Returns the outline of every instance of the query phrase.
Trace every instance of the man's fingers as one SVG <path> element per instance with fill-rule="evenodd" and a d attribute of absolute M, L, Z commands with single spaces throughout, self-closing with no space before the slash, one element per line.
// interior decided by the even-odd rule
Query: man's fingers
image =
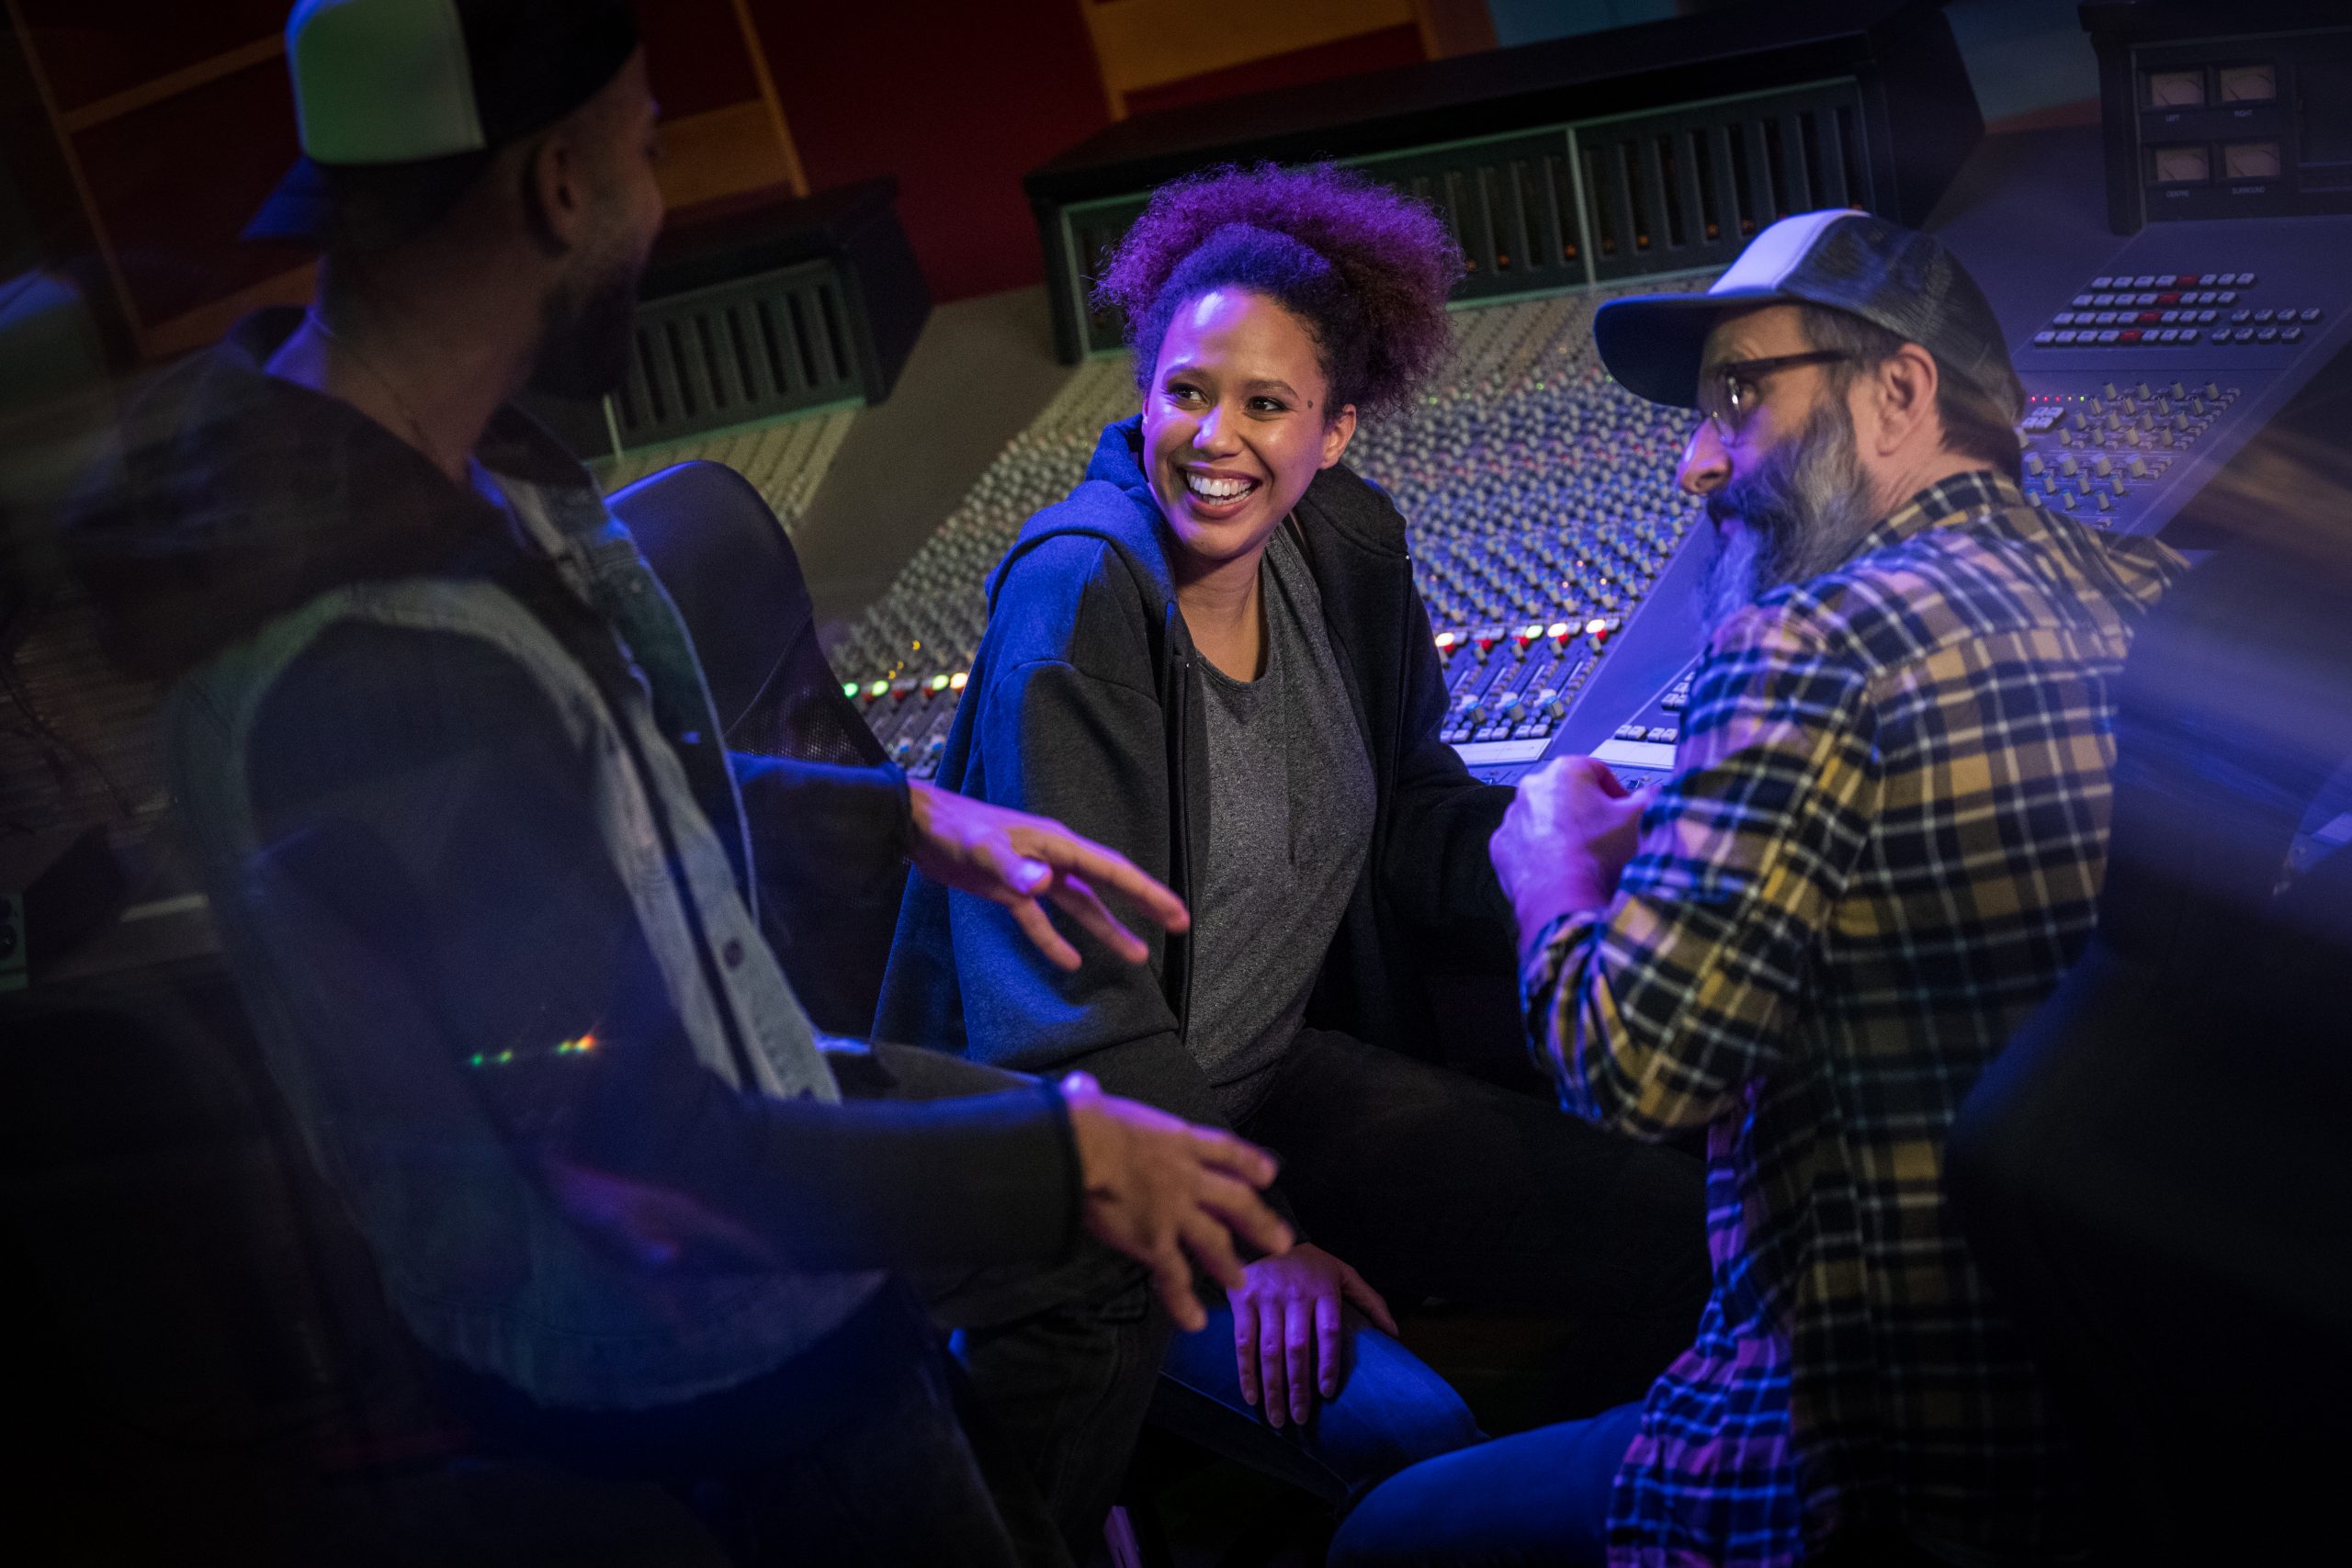
<path fill-rule="evenodd" d="M 1385 1333 L 1395 1337 L 1399 1332 L 1396 1320 L 1382 1296 L 1351 1267 L 1341 1273 L 1342 1296 L 1362 1310 L 1370 1320 Z"/>
<path fill-rule="evenodd" d="M 1343 1326 L 1340 1297 L 1317 1297 L 1314 1303 L 1319 1390 L 1326 1400 L 1336 1397 L 1339 1391 L 1343 1352 Z"/>
<path fill-rule="evenodd" d="M 1603 793 L 1612 798 L 1623 800 L 1633 794 L 1607 765 L 1589 756 L 1574 759 L 1577 772 L 1581 773 Z"/>
<path fill-rule="evenodd" d="M 1049 894 L 1056 905 L 1070 915 L 1118 955 L 1129 963 L 1141 963 L 1149 956 L 1147 944 L 1112 913 L 1090 886 L 1080 878 L 1065 874 L 1058 879 Z"/>
<path fill-rule="evenodd" d="M 996 896 L 1001 899 L 1043 894 L 1054 876 L 1054 866 L 1046 859 L 1024 852 L 1001 829 L 992 829 L 971 840 L 970 852 L 985 874 L 997 883 L 1001 891 Z"/>
<path fill-rule="evenodd" d="M 1154 1288 L 1181 1330 L 1193 1333 L 1206 1325 L 1207 1315 L 1193 1287 L 1193 1271 L 1181 1248 L 1172 1240 L 1147 1261 L 1153 1277 Z"/>
<path fill-rule="evenodd" d="M 1237 1236 L 1240 1242 L 1263 1256 L 1278 1256 L 1289 1250 L 1295 1240 L 1288 1227 L 1255 1190 L 1228 1177 L 1212 1173 L 1204 1174 L 1197 1200 L 1201 1207 Z"/>
<path fill-rule="evenodd" d="M 1317 1348 L 1313 1302 L 1293 1298 L 1284 1303 L 1284 1356 L 1290 1410 L 1294 1420 L 1303 1424 L 1312 1415 L 1316 1384 L 1315 1351 Z"/>
<path fill-rule="evenodd" d="M 1204 1165 L 1261 1189 L 1272 1182 L 1278 1172 L 1278 1163 L 1271 1153 L 1227 1131 L 1195 1125 L 1193 1132 L 1196 1154 Z"/>
<path fill-rule="evenodd" d="M 1080 955 L 1057 930 L 1036 899 L 1016 897 L 1008 894 L 999 897 L 997 901 L 1005 905 L 1028 938 L 1051 963 L 1065 971 L 1076 971 L 1081 964 Z"/>
<path fill-rule="evenodd" d="M 1189 929 L 1190 916 L 1182 899 L 1121 853 L 1063 829 L 1029 834 L 1028 852 L 1067 876 L 1074 874 L 1098 888 L 1114 893 L 1137 905 L 1144 914 L 1166 931 L 1180 932 Z"/>
<path fill-rule="evenodd" d="M 1255 1303 L 1236 1296 L 1230 1298 L 1235 1329 L 1235 1345 L 1239 1385 L 1246 1404 L 1256 1406 L 1260 1399 L 1258 1348 L 1258 1319 Z"/>
<path fill-rule="evenodd" d="M 1244 1283 L 1243 1268 L 1226 1225 L 1207 1213 L 1196 1211 L 1186 1217 L 1182 1228 L 1184 1246 L 1200 1267 L 1230 1292 L 1241 1290 Z"/>
<path fill-rule="evenodd" d="M 1259 1366 L 1263 1402 L 1261 1410 L 1272 1425 L 1280 1427 L 1287 1417 L 1289 1402 L 1283 1310 L 1279 1303 L 1269 1301 L 1258 1303 L 1259 1324 Z"/>

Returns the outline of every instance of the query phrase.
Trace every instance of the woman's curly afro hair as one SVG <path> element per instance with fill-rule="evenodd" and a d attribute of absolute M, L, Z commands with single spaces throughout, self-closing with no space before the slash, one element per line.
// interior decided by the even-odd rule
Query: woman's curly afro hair
<path fill-rule="evenodd" d="M 1126 315 L 1139 387 L 1148 386 L 1167 327 L 1181 306 L 1215 288 L 1236 286 L 1264 294 L 1283 305 L 1306 325 L 1317 346 L 1333 411 L 1352 403 L 1367 418 L 1404 409 L 1451 346 L 1445 298 L 1464 269 L 1461 250 L 1438 214 L 1413 197 L 1360 174 L 1326 164 L 1303 166 L 1220 167 L 1162 186 L 1116 249 L 1093 292 L 1097 306 L 1118 306 Z"/>

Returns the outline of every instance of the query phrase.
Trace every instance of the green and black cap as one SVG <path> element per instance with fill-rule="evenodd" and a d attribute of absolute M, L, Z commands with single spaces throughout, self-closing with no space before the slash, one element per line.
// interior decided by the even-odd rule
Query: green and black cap
<path fill-rule="evenodd" d="M 244 231 L 245 239 L 326 243 L 338 235 L 337 217 L 348 196 L 368 192 L 374 218 L 368 240 L 385 243 L 426 226 L 456 203 L 497 150 L 553 123 L 583 104 L 612 81 L 639 48 L 638 25 L 630 0 L 300 0 L 288 17 L 285 40 L 303 154 Z"/>

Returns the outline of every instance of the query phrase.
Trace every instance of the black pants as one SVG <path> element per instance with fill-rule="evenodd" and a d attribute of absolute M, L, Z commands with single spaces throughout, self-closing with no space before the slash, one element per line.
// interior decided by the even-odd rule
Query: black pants
<path fill-rule="evenodd" d="M 1282 1157 L 1280 1183 L 1309 1239 L 1355 1268 L 1398 1309 L 1429 1300 L 1557 1314 L 1577 1325 L 1565 1349 L 1541 1371 L 1533 1414 L 1543 1421 L 1586 1417 L 1640 1396 L 1673 1357 L 1689 1347 L 1710 1287 L 1702 1166 L 1686 1155 L 1600 1132 L 1537 1100 L 1329 1031 L 1302 1031 L 1239 1131 Z"/>
<path fill-rule="evenodd" d="M 1139 1266 L 1084 1239 L 1056 1265 L 1014 1265 L 896 1280 L 842 1327 L 775 1371 L 691 1402 L 643 1410 L 593 1412 L 546 1409 L 500 1381 L 450 1368 L 446 1381 L 465 1412 L 492 1443 L 534 1452 L 590 1475 L 660 1481 L 689 1501 L 738 1562 L 748 1565 L 939 1563 L 983 1568 L 1066 1564 L 1091 1554 L 1139 1434 L 1172 1327 Z M 939 1053 L 883 1045 L 836 1065 L 847 1094 L 924 1100 L 993 1092 L 1021 1079 Z M 954 1331 L 957 1355 L 949 1356 L 941 1330 Z"/>
<path fill-rule="evenodd" d="M 533 1454 L 594 1480 L 658 1481 L 691 1506 L 736 1562 L 754 1566 L 839 1564 L 877 1568 L 915 1562 L 976 1568 L 1068 1565 L 1064 1540 L 1016 1444 L 996 1425 L 941 1343 L 923 1305 L 904 1283 L 892 1280 L 874 1301 L 808 1352 L 769 1374 L 680 1404 L 629 1411 L 555 1410 L 539 1405 L 502 1381 L 445 1366 L 444 1385 L 489 1445 Z"/>

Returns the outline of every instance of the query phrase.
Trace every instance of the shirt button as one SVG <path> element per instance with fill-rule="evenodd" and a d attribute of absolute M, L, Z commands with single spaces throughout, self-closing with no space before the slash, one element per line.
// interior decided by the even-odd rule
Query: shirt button
<path fill-rule="evenodd" d="M 744 958 L 744 950 L 741 940 L 729 938 L 725 943 L 721 955 L 726 967 L 731 970 L 740 967 Z"/>

